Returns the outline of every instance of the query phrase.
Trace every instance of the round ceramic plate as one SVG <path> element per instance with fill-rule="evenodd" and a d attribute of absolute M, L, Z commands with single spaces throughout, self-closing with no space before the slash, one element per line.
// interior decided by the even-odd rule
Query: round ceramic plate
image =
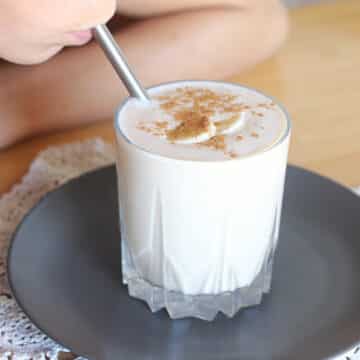
<path fill-rule="evenodd" d="M 171 321 L 164 311 L 152 314 L 142 302 L 128 296 L 126 287 L 122 285 L 120 263 L 120 238 L 118 223 L 115 168 L 110 167 L 82 176 L 46 196 L 26 217 L 15 234 L 9 256 L 9 278 L 14 295 L 26 314 L 48 335 L 74 352 L 90 359 L 99 360 L 127 359 L 131 360 L 316 360 L 328 358 L 349 349 L 360 340 L 360 224 L 360 200 L 353 193 L 331 181 L 306 171 L 292 167 L 288 168 L 280 241 L 275 263 L 272 290 L 260 306 L 241 311 L 232 320 L 219 315 L 213 323 L 190 319 Z"/>

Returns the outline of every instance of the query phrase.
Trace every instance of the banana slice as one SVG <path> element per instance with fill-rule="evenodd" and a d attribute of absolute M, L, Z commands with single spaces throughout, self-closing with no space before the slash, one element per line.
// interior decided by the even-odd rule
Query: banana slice
<path fill-rule="evenodd" d="M 200 143 L 208 140 L 215 136 L 217 130 L 215 124 L 209 120 L 205 115 L 200 117 L 191 119 L 192 120 L 182 122 L 180 125 L 173 129 L 167 131 L 167 138 L 170 142 L 180 144 L 187 144 Z"/>
<path fill-rule="evenodd" d="M 233 133 L 239 130 L 245 125 L 246 121 L 247 113 L 245 112 L 240 112 L 242 113 L 238 114 L 232 116 L 228 119 L 221 121 L 215 122 L 214 124 L 216 128 L 216 135 L 224 135 Z"/>
<path fill-rule="evenodd" d="M 170 142 L 180 144 L 191 144 L 204 142 L 217 135 L 224 135 L 233 133 L 241 129 L 245 125 L 247 114 L 246 112 L 241 112 L 240 114 L 236 114 L 225 120 L 216 122 L 211 121 L 207 116 L 197 116 L 193 114 L 188 120 L 184 121 L 174 129 L 167 131 L 167 138 Z"/>

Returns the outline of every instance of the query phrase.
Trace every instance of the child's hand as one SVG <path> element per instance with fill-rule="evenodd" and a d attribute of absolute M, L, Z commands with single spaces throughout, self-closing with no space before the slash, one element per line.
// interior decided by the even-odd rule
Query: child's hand
<path fill-rule="evenodd" d="M 58 52 L 65 46 L 75 46 L 82 45 L 89 41 L 91 37 L 89 29 L 95 25 L 106 22 L 114 14 L 116 7 L 116 0 L 0 0 L 0 57 L 12 62 L 26 64 L 43 62 Z"/>

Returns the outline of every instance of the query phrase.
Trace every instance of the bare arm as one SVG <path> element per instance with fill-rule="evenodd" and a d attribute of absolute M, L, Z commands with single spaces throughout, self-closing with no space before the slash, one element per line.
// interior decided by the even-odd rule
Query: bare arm
<path fill-rule="evenodd" d="M 146 17 L 129 25 L 116 35 L 131 64 L 141 80 L 146 86 L 156 83 L 185 78 L 201 78 L 220 79 L 239 72 L 245 68 L 271 55 L 283 41 L 287 26 L 285 11 L 277 0 L 253 1 L 254 5 L 246 5 L 246 1 L 186 0 L 171 1 L 165 0 L 120 0 L 120 11 L 133 16 Z M 5 116 L 0 124 L 3 128 L 0 132 L 0 146 L 5 146 L 25 137 L 35 134 L 111 118 L 115 108 L 127 94 L 96 44 L 92 43 L 83 48 L 66 51 L 45 64 L 30 68 L 10 68 L 0 73 L 0 81 L 9 84 L 6 89 L 0 90 L 0 112 L 5 111 Z"/>
<path fill-rule="evenodd" d="M 144 6 L 144 0 L 117 0 L 117 7 L 120 12 L 129 16 L 136 17 L 145 17 L 182 11 L 192 9 L 192 10 L 207 8 L 220 8 L 247 9 L 259 7 L 263 7 L 267 3 L 271 3 L 272 7 L 277 0 L 202 0 L 171 0 L 173 1 L 165 0 L 150 0 L 146 1 L 146 6 Z"/>

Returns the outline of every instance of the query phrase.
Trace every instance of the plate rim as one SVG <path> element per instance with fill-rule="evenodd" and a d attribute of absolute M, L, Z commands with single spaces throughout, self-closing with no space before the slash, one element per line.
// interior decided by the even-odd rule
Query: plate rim
<path fill-rule="evenodd" d="M 47 330 L 41 325 L 37 321 L 29 312 L 26 308 L 26 306 L 18 295 L 11 274 L 12 272 L 11 267 L 13 255 L 13 247 L 21 227 L 31 215 L 33 211 L 41 205 L 49 197 L 54 193 L 61 190 L 64 186 L 78 181 L 84 177 L 90 176 L 95 173 L 112 169 L 116 169 L 115 164 L 100 166 L 99 168 L 87 171 L 63 183 L 57 187 L 42 195 L 30 209 L 26 213 L 22 218 L 11 235 L 6 257 L 6 277 L 12 297 L 21 310 L 33 324 L 51 340 L 64 349 L 61 350 L 68 350 L 69 354 L 74 352 L 62 342 L 57 336 L 53 334 L 51 330 Z M 291 164 L 287 164 L 286 174 L 289 168 L 305 173 L 305 174 L 315 176 L 334 185 L 340 189 L 352 195 L 360 201 L 360 197 L 349 187 L 325 175 L 320 174 L 315 171 L 306 169 L 300 166 Z M 360 333 L 357 341 L 352 343 L 348 347 L 333 354 L 329 359 L 337 359 L 338 357 L 347 355 L 347 354 L 360 346 Z M 84 356 L 84 354 L 74 354 L 77 356 Z"/>

